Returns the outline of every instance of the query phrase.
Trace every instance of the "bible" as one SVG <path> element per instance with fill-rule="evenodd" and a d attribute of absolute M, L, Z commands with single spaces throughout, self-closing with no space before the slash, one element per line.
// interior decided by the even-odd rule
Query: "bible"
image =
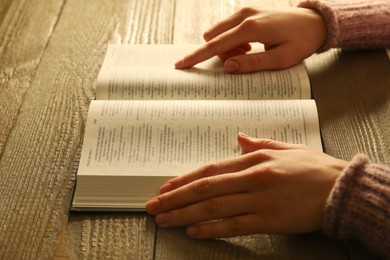
<path fill-rule="evenodd" d="M 223 71 L 223 63 L 216 57 L 199 64 L 189 70 L 175 70 L 173 63 L 199 46 L 193 45 L 109 45 L 96 83 L 96 99 L 91 102 L 88 113 L 83 144 L 71 209 L 77 211 L 143 211 L 146 201 L 158 194 L 160 186 L 173 177 L 186 173 L 209 162 L 220 160 L 243 154 L 236 140 L 237 133 L 242 132 L 254 137 L 273 139 L 286 142 L 302 144 L 322 150 L 316 104 L 310 97 L 310 83 L 303 63 L 282 71 L 270 71 L 245 74 L 228 74 Z"/>

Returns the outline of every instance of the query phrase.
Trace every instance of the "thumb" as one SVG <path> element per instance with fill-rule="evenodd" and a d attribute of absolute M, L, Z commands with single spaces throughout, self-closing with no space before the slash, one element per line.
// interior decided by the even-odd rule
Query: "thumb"
<path fill-rule="evenodd" d="M 244 153 L 248 153 L 261 149 L 286 150 L 295 148 L 294 147 L 294 145 L 269 139 L 261 138 L 257 138 L 251 137 L 245 134 L 240 132 L 237 136 L 237 140 L 243 150 Z"/>

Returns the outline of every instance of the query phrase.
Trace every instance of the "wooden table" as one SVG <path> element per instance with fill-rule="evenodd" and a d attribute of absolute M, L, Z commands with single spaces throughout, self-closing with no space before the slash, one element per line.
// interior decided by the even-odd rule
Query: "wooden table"
<path fill-rule="evenodd" d="M 68 210 L 75 181 L 88 106 L 93 97 L 96 80 L 108 43 L 147 43 L 151 44 L 194 43 L 202 42 L 202 33 L 212 24 L 244 5 L 283 6 L 295 5 L 297 1 L 281 0 L 264 1 L 135 0 L 0 0 L 0 259 L 43 259 L 50 258 L 95 259 L 259 259 L 365 259 L 373 257 L 359 243 L 334 241 L 318 233 L 290 236 L 264 234 L 227 239 L 200 241 L 189 239 L 181 228 L 171 229 L 158 229 L 148 214 L 69 214 Z M 390 164 L 390 63 L 384 50 L 339 51 L 333 50 L 307 59 L 307 66 L 318 107 L 324 147 L 327 153 L 348 160 L 358 152 L 365 152 L 373 161 Z"/>

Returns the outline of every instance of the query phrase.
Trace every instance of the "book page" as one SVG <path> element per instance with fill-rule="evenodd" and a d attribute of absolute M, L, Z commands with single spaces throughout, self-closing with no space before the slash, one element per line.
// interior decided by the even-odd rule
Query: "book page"
<path fill-rule="evenodd" d="M 106 55 L 97 80 L 96 99 L 101 100 L 109 99 L 113 100 L 124 99 L 219 99 L 223 100 L 230 99 L 254 100 L 259 99 L 310 99 L 310 83 L 303 63 L 286 70 L 261 72 L 246 74 L 229 74 L 223 71 L 222 61 L 218 58 L 214 57 L 187 70 L 178 70 L 174 68 L 174 63 L 187 54 L 199 47 L 199 45 L 109 45 Z M 259 51 L 259 45 L 254 45 L 254 51 Z"/>
<path fill-rule="evenodd" d="M 147 174 L 172 175 L 182 174 L 206 163 L 227 158 L 241 154 L 241 150 L 236 140 L 239 131 L 255 137 L 269 138 L 286 142 L 303 144 L 321 150 L 321 144 L 315 103 L 311 100 L 271 101 L 227 101 L 175 100 L 171 101 L 163 100 L 154 101 L 148 100 L 135 100 L 131 101 L 93 101 L 90 107 L 79 170 L 79 174 L 108 175 L 143 175 Z"/>

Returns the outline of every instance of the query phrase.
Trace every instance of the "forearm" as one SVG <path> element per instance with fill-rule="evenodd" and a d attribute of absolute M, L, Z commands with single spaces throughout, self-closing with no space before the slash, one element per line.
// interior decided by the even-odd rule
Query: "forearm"
<path fill-rule="evenodd" d="M 380 255 L 389 258 L 390 252 L 390 169 L 382 165 L 375 164 L 371 164 L 366 157 L 358 154 L 344 170 L 342 174 L 337 181 L 326 203 L 322 224 L 324 233 L 329 236 L 339 239 L 356 239 L 362 242 L 367 248 Z"/>
<path fill-rule="evenodd" d="M 321 13 L 325 20 L 328 32 L 328 36 L 326 42 L 319 51 L 324 51 L 330 48 L 336 47 L 347 48 L 374 48 L 390 46 L 390 0 L 309 0 L 299 3 L 298 7 L 313 9 Z"/>

